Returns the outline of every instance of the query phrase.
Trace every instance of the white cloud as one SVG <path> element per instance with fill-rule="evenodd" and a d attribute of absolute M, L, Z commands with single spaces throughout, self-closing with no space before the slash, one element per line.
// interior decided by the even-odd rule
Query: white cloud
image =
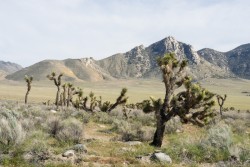
<path fill-rule="evenodd" d="M 250 12 L 250 1 L 246 0 L 196 0 L 192 1 L 184 0 L 177 0 L 173 1 L 165 0 L 103 0 L 27 0 L 23 1 L 15 0 L 0 0 L 0 59 L 16 62 L 26 66 L 44 59 L 58 59 L 88 57 L 92 56 L 97 59 L 103 58 L 119 52 L 123 52 L 127 51 L 133 47 L 141 44 L 148 45 L 170 35 L 176 37 L 176 39 L 193 45 L 197 50 L 204 47 L 208 47 L 223 51 L 229 50 L 241 44 L 249 42 L 250 36 L 249 30 L 250 26 L 248 19 Z"/>

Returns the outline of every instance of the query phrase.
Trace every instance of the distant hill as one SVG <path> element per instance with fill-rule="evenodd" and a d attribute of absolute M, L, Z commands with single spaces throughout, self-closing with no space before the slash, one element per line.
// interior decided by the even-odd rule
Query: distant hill
<path fill-rule="evenodd" d="M 19 65 L 11 62 L 0 61 L 0 79 L 5 77 L 7 75 L 15 72 L 22 69 L 23 68 Z"/>
<path fill-rule="evenodd" d="M 45 60 L 37 63 L 31 66 L 25 68 L 13 74 L 7 76 L 6 78 L 12 80 L 23 80 L 23 76 L 25 75 L 29 75 L 34 77 L 34 80 L 47 80 L 46 76 L 52 72 L 56 72 L 57 74 L 62 73 L 64 74 L 64 79 L 68 81 L 75 81 L 80 80 L 95 81 L 108 80 L 113 79 L 113 77 L 103 71 L 100 67 L 96 65 L 94 60 L 90 58 L 86 58 L 82 59 L 68 59 L 60 61 L 61 60 Z"/>
<path fill-rule="evenodd" d="M 250 44 L 243 45 L 228 52 L 221 52 L 206 48 L 198 51 L 195 51 L 191 45 L 178 41 L 170 36 L 165 38 L 146 47 L 142 45 L 136 47 L 125 53 L 119 53 L 103 59 L 101 60 L 95 60 L 92 58 L 58 60 L 45 60 L 37 63 L 31 66 L 27 67 L 7 76 L 6 79 L 17 80 L 23 80 L 23 75 L 33 75 L 35 80 L 45 80 L 47 75 L 53 71 L 57 73 L 64 73 L 65 79 L 68 80 L 74 80 L 97 81 L 127 78 L 161 78 L 161 73 L 156 62 L 157 57 L 162 56 L 166 53 L 174 52 L 179 60 L 185 59 L 189 61 L 187 71 L 193 78 L 198 80 L 209 77 L 223 78 L 232 77 L 240 77 L 250 79 Z"/>
<path fill-rule="evenodd" d="M 15 63 L 2 61 L 0 59 L 0 71 L 4 72 L 8 74 L 13 73 L 17 71 L 22 69 L 22 66 L 19 65 Z"/>

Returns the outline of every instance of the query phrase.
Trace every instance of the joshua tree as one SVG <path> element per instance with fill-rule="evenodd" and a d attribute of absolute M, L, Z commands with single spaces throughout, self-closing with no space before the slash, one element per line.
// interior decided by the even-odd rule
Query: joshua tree
<path fill-rule="evenodd" d="M 225 97 L 223 97 L 219 95 L 215 96 L 217 97 L 217 101 L 220 107 L 220 114 L 222 117 L 222 112 L 224 103 L 227 97 L 226 93 L 224 96 Z"/>
<path fill-rule="evenodd" d="M 120 95 L 117 99 L 115 103 L 113 104 L 112 104 L 108 101 L 104 101 L 106 102 L 102 103 L 102 100 L 100 96 L 100 101 L 98 101 L 99 107 L 101 111 L 106 112 L 110 112 L 114 109 L 119 105 L 125 104 L 127 102 L 128 98 L 127 96 L 126 98 L 126 94 L 127 90 L 126 88 L 123 88 Z"/>
<path fill-rule="evenodd" d="M 33 77 L 31 76 L 25 75 L 25 77 L 24 78 L 27 84 L 27 91 L 25 95 L 25 104 L 27 104 L 28 99 L 28 95 L 31 89 L 31 84 L 33 80 Z"/>
<path fill-rule="evenodd" d="M 54 83 L 57 88 L 56 100 L 55 103 L 58 109 L 59 103 L 60 90 L 61 82 L 61 77 L 64 75 L 62 73 L 56 77 L 56 73 L 54 72 L 53 72 L 49 75 L 47 75 L 47 78 L 50 80 L 54 81 Z"/>
<path fill-rule="evenodd" d="M 83 93 L 82 89 L 78 87 L 79 88 L 75 89 L 74 90 L 72 93 L 72 95 L 77 95 L 78 97 L 75 102 L 75 107 L 78 109 L 80 109 L 80 104 L 82 100 Z"/>
<path fill-rule="evenodd" d="M 98 101 L 94 95 L 93 91 L 92 93 L 91 91 L 89 95 L 90 99 L 90 106 L 89 110 L 93 112 L 95 108 L 98 104 Z"/>
<path fill-rule="evenodd" d="M 190 78 L 186 76 L 185 69 L 187 64 L 186 60 L 180 61 L 176 59 L 174 54 L 170 53 L 161 58 L 157 60 L 163 75 L 163 80 L 165 87 L 165 96 L 164 100 L 158 99 L 156 100 L 152 98 L 143 102 L 143 109 L 144 113 L 155 112 L 156 119 L 157 121 L 156 126 L 156 130 L 154 136 L 153 141 L 150 145 L 161 147 L 163 139 L 165 128 L 165 123 L 173 117 L 177 115 L 181 118 L 184 123 L 191 122 L 200 126 L 204 125 L 207 117 L 212 116 L 210 112 L 210 108 L 215 103 L 212 100 L 213 94 L 200 87 L 200 85 L 196 84 L 192 84 Z M 186 89 L 186 90 L 174 96 L 174 91 L 178 88 L 184 84 Z"/>
<path fill-rule="evenodd" d="M 115 103 L 112 105 L 111 106 L 108 110 L 109 113 L 111 111 L 119 105 L 124 104 L 127 102 L 128 98 L 127 96 L 126 98 L 127 88 L 123 88 L 120 95 L 117 99 Z"/>
<path fill-rule="evenodd" d="M 71 101 L 72 101 L 72 95 L 73 97 L 72 93 L 73 89 L 74 91 L 73 84 L 69 83 L 67 84 L 68 88 L 68 95 L 67 102 L 67 106 L 68 108 Z"/>

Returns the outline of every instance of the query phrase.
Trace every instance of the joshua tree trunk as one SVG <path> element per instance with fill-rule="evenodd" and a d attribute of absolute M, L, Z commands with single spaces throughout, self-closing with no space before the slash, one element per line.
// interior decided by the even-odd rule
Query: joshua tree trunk
<path fill-rule="evenodd" d="M 156 121 L 157 119 L 156 130 L 154 135 L 153 142 L 150 144 L 157 147 L 161 147 L 164 135 L 165 129 L 165 123 L 171 119 L 174 114 L 172 110 L 170 111 L 169 109 L 170 99 L 173 92 L 172 90 L 169 90 L 169 86 L 168 88 L 166 84 L 166 92 L 164 102 L 161 109 L 157 111 L 156 112 Z M 169 112 L 166 112 L 167 111 Z"/>
<path fill-rule="evenodd" d="M 55 103 L 58 109 L 59 104 L 60 90 L 60 86 L 57 86 L 57 91 L 56 98 L 56 102 Z"/>
<path fill-rule="evenodd" d="M 25 104 L 27 104 L 28 99 L 28 95 L 30 91 L 29 89 L 28 89 L 25 96 Z"/>
<path fill-rule="evenodd" d="M 155 131 L 153 140 L 151 144 L 149 144 L 157 147 L 161 147 L 164 135 L 165 129 L 165 122 L 161 117 L 160 115 L 157 119 L 156 131 Z"/>
<path fill-rule="evenodd" d="M 31 84 L 33 80 L 33 78 L 34 77 L 25 75 L 25 78 L 24 78 L 27 84 L 27 91 L 25 95 L 25 104 L 27 104 L 28 100 L 28 96 L 31 89 Z"/>

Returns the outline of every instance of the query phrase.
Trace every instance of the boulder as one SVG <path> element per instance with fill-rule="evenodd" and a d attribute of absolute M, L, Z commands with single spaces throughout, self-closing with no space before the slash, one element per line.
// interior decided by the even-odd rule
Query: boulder
<path fill-rule="evenodd" d="M 161 152 L 155 152 L 157 153 L 153 153 L 150 158 L 151 160 L 156 161 L 163 163 L 172 163 L 172 159 L 166 154 Z"/>
<path fill-rule="evenodd" d="M 83 144 L 77 144 L 73 146 L 72 149 L 77 152 L 80 153 L 87 153 L 87 147 Z"/>
<path fill-rule="evenodd" d="M 63 157 L 67 157 L 67 158 L 71 157 L 75 155 L 75 151 L 73 150 L 68 150 L 62 154 Z"/>

